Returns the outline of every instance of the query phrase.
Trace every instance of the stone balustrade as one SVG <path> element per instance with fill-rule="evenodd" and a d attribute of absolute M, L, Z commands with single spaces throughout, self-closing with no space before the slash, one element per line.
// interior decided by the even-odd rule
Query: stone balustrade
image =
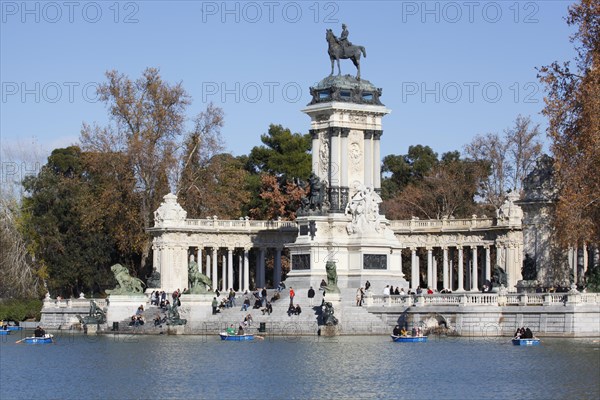
<path fill-rule="evenodd" d="M 526 293 L 522 294 L 508 293 L 466 293 L 406 295 L 389 295 L 391 296 L 368 294 L 365 297 L 365 306 L 386 307 L 431 306 L 544 306 L 572 304 L 570 305 L 585 304 L 600 305 L 600 293 L 570 293 Z"/>
<path fill-rule="evenodd" d="M 210 219 L 185 219 L 185 228 L 195 230 L 205 230 L 209 232 L 243 232 L 248 233 L 269 230 L 297 230 L 297 225 L 294 221 L 274 220 L 252 220 L 248 219 L 232 220 L 221 220 L 217 218 Z"/>
<path fill-rule="evenodd" d="M 478 230 L 480 230 L 494 227 L 494 219 L 486 217 L 474 218 L 468 219 L 454 219 L 426 220 L 413 219 L 409 220 L 394 220 L 390 221 L 390 228 L 397 234 L 402 233 L 425 232 L 444 232 Z"/>
<path fill-rule="evenodd" d="M 84 298 L 62 299 L 56 299 L 46 298 L 43 304 L 43 308 L 47 309 L 48 308 L 89 308 L 91 299 Z M 109 303 L 107 299 L 93 299 L 96 303 L 98 307 L 102 308 L 107 307 Z"/>

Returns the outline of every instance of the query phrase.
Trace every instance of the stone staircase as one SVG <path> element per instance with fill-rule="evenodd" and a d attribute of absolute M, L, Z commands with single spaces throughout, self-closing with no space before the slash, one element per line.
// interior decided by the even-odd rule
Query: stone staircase
<path fill-rule="evenodd" d="M 175 328 L 165 325 L 154 327 L 153 319 L 158 313 L 162 316 L 166 315 L 159 307 L 147 305 L 143 315 L 146 321 L 145 325 L 134 327 L 129 325 L 129 320 L 119 321 L 119 333 L 166 334 L 178 329 L 178 333 L 195 334 L 216 334 L 224 330 L 232 324 L 236 330 L 247 314 L 251 314 L 252 322 L 248 331 L 260 335 L 286 336 L 291 337 L 296 336 L 317 335 L 320 327 L 321 302 L 323 298 L 321 292 L 317 290 L 313 302 L 314 306 L 310 308 L 307 293 L 308 289 L 303 288 L 296 291 L 294 303 L 301 305 L 302 311 L 300 315 L 288 315 L 289 299 L 289 290 L 285 289 L 280 294 L 280 299 L 272 302 L 273 312 L 269 315 L 258 309 L 250 308 L 246 311 L 241 311 L 244 295 L 237 295 L 236 300 L 236 306 L 223 309 L 216 315 L 209 314 L 200 321 L 189 320 L 185 327 Z M 356 289 L 342 289 L 340 302 L 334 302 L 334 314 L 338 321 L 338 330 L 340 334 L 347 335 L 382 334 L 389 334 L 392 329 L 377 316 L 368 312 L 366 307 L 357 307 L 355 303 Z M 268 299 L 272 297 L 277 290 L 268 290 Z M 250 294 L 251 303 L 254 304 L 254 297 Z M 188 318 L 183 312 L 180 318 Z M 108 326 L 108 333 L 113 326 Z"/>

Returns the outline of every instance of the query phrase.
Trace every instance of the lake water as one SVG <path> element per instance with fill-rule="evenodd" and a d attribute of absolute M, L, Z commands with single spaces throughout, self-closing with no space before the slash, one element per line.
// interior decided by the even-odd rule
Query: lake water
<path fill-rule="evenodd" d="M 507 338 L 430 338 L 428 343 L 394 343 L 387 336 L 334 337 L 270 337 L 252 342 L 223 342 L 216 336 L 143 336 L 139 335 L 61 336 L 53 345 L 36 345 L 14 344 L 21 335 L 0 336 L 0 399 L 7 399 L 209 399 L 344 399 L 348 398 L 459 399 L 600 399 L 600 344 L 597 339 L 543 339 L 541 347 L 514 347 Z"/>

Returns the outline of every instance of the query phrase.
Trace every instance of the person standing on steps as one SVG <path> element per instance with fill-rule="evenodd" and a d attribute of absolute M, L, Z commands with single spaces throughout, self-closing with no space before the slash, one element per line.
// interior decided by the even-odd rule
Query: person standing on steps
<path fill-rule="evenodd" d="M 290 287 L 289 292 L 290 301 L 290 305 L 293 305 L 293 300 L 295 296 L 295 293 L 292 287 Z"/>
<path fill-rule="evenodd" d="M 313 307 L 313 300 L 315 296 L 315 292 L 312 286 L 311 285 L 308 291 L 309 306 L 312 307 Z"/>

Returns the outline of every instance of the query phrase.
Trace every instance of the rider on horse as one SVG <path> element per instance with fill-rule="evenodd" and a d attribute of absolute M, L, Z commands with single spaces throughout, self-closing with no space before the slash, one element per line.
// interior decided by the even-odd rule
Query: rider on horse
<path fill-rule="evenodd" d="M 349 32 L 347 28 L 346 24 L 342 24 L 342 32 L 339 39 L 337 39 L 338 44 L 341 46 L 345 55 L 345 49 L 350 46 L 352 46 L 352 44 L 348 39 Z"/>

